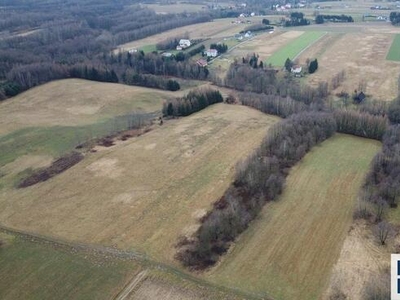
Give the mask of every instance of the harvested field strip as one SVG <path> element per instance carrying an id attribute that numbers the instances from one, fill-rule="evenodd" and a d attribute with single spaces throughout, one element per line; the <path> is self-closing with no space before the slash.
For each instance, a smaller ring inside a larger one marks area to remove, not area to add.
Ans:
<path id="1" fill-rule="evenodd" d="M 287 179 L 286 189 L 278 200 L 266 206 L 260 216 L 239 239 L 233 249 L 218 266 L 205 275 L 208 279 L 220 284 L 258 293 L 262 296 L 266 291 L 276 299 L 318 299 L 328 282 L 332 266 L 336 261 L 352 220 L 352 214 L 356 197 L 372 159 L 381 147 L 379 142 L 341 134 L 337 134 L 312 150 L 291 172 Z"/>
<path id="2" fill-rule="evenodd" d="M 289 58 L 292 60 L 296 58 L 300 53 L 313 43 L 326 34 L 325 32 L 309 31 L 311 32 L 306 32 L 296 39 L 277 51 L 270 57 L 266 60 L 267 64 L 271 64 L 275 66 L 280 66 L 278 67 L 284 66 L 286 59 Z"/>
<path id="3" fill-rule="evenodd" d="M 396 34 L 388 53 L 386 58 L 387 60 L 396 61 L 400 61 L 400 34 Z"/>

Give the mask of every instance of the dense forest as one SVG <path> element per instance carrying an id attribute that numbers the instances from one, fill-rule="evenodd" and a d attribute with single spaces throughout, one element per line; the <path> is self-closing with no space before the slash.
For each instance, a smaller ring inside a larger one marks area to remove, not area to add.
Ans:
<path id="1" fill-rule="evenodd" d="M 51 80 L 72 77 L 86 78 L 93 80 L 114 82 L 125 81 L 121 78 L 127 70 L 138 73 L 146 72 L 143 66 L 130 66 L 129 59 L 121 69 L 122 61 L 115 59 L 109 54 L 117 45 L 142 38 L 170 29 L 196 23 L 209 21 L 213 18 L 209 13 L 195 14 L 181 14 L 159 15 L 149 9 L 130 0 L 113 0 L 85 1 L 73 0 L 61 1 L 57 0 L 41 1 L 27 0 L 25 1 L 6 1 L 0 10 L 0 99 L 4 99 L 15 95 L 22 91 Z M 158 69 L 147 73 L 155 75 L 168 75 L 184 77 L 188 74 L 179 69 L 195 68 L 195 66 L 176 66 L 174 71 L 166 71 L 162 74 Z M 189 78 L 201 79 L 205 75 L 192 75 L 202 73 L 196 68 L 196 73 L 192 70 Z M 144 57 L 143 60 L 152 59 L 160 61 L 161 57 Z M 175 64 L 171 61 L 169 65 Z"/>

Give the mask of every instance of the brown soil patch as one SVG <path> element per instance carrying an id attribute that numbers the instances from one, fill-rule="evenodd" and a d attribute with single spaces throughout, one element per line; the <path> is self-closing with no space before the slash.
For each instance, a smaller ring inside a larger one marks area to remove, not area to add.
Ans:
<path id="1" fill-rule="evenodd" d="M 118 167 L 118 159 L 111 159 L 103 158 L 86 167 L 88 168 L 87 169 L 94 173 L 94 176 L 100 177 L 117 178 L 122 174 L 123 170 L 121 167 Z"/>

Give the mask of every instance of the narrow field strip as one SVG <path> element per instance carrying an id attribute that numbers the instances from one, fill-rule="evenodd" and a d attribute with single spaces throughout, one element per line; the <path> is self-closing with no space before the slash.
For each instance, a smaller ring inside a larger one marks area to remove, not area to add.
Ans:
<path id="1" fill-rule="evenodd" d="M 266 63 L 275 66 L 284 66 L 286 59 L 289 58 L 292 60 L 294 59 L 315 42 L 319 39 L 326 34 L 326 32 L 310 31 L 311 32 L 306 32 L 296 39 L 283 47 L 277 51 L 271 56 L 267 59 Z"/>
<path id="2" fill-rule="evenodd" d="M 386 59 L 392 61 L 400 61 L 400 34 L 397 34 L 394 39 L 392 43 L 388 53 Z"/>
<path id="3" fill-rule="evenodd" d="M 267 292 L 275 299 L 319 299 L 328 282 L 332 267 L 338 258 L 346 235 L 352 220 L 352 214 L 358 192 L 374 155 L 379 151 L 380 142 L 338 134 L 314 148 L 291 172 L 283 194 L 277 201 L 266 206 L 260 216 L 241 237 L 232 250 L 218 266 L 207 274 L 207 279 L 220 284 L 262 294 Z"/>

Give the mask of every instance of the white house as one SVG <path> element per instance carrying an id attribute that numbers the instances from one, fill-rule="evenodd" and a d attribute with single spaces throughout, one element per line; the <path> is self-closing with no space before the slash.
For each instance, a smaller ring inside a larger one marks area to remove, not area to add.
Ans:
<path id="1" fill-rule="evenodd" d="M 179 46 L 183 49 L 187 48 L 191 46 L 191 44 L 190 40 L 186 39 L 181 39 L 179 42 Z"/>
<path id="2" fill-rule="evenodd" d="M 291 69 L 291 73 L 295 75 L 295 77 L 301 77 L 302 69 L 302 67 L 300 66 L 293 66 Z"/>
<path id="3" fill-rule="evenodd" d="M 206 56 L 209 57 L 216 57 L 218 55 L 218 51 L 215 49 L 210 49 L 206 51 Z"/>

